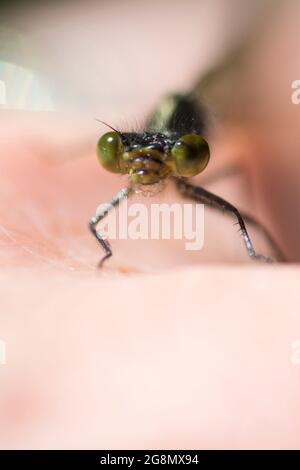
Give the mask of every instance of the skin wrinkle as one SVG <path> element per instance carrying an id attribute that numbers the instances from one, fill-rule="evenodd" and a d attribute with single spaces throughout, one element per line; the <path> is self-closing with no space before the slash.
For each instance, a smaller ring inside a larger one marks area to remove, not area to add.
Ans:
<path id="1" fill-rule="evenodd" d="M 38 260 L 40 260 L 50 267 L 58 269 L 67 268 L 66 261 L 60 263 L 53 260 L 55 259 L 51 258 L 51 250 L 47 249 L 49 246 L 49 244 L 45 246 L 45 242 L 46 241 L 42 240 L 42 246 L 36 245 L 35 243 L 36 248 L 35 251 L 21 241 L 21 237 L 15 238 L 10 231 L 9 231 L 4 227 L 0 225 L 0 230 L 8 240 L 12 242 L 12 246 L 17 248 L 21 251 L 25 253 L 30 255 L 31 262 L 30 264 L 34 263 Z M 19 264 L 22 266 L 25 260 L 21 257 Z M 38 250 L 43 251 L 47 254 L 47 256 L 43 256 Z M 52 257 L 53 255 L 53 249 L 52 251 Z M 27 239 L 29 242 L 31 241 Z"/>

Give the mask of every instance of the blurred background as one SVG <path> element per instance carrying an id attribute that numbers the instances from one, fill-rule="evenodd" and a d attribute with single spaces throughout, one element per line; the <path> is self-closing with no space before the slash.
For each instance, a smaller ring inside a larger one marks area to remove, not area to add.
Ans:
<path id="1" fill-rule="evenodd" d="M 9 2 L 1 15 L 1 78 L 7 82 L 7 105 L 12 107 L 83 112 L 91 114 L 99 113 L 105 107 L 110 108 L 113 100 L 118 100 L 118 113 L 140 115 L 154 105 L 160 95 L 175 90 L 188 90 L 198 75 L 208 69 L 247 36 L 265 10 L 276 5 L 276 0 L 199 0 L 167 0 L 150 2 L 134 0 L 83 0 L 58 2 Z"/>
<path id="2" fill-rule="evenodd" d="M 300 17 L 300 2 L 295 0 L 154 0 L 150 2 L 134 0 L 70 1 L 55 2 L 5 2 L 3 8 L 0 23 L 0 107 L 2 119 L 12 111 L 38 111 L 67 116 L 70 120 L 80 118 L 88 129 L 92 118 L 96 116 L 115 125 L 133 127 L 141 123 L 163 95 L 175 91 L 187 91 L 201 82 L 199 97 L 209 104 L 213 120 L 218 123 L 213 143 L 224 142 L 224 160 L 238 159 L 244 168 L 249 188 L 247 210 L 254 212 L 271 230 L 290 261 L 300 261 L 300 218 L 298 210 L 300 165 L 299 161 L 300 141 L 299 133 L 300 107 L 292 103 L 292 82 L 300 78 L 298 44 L 298 25 Z"/>

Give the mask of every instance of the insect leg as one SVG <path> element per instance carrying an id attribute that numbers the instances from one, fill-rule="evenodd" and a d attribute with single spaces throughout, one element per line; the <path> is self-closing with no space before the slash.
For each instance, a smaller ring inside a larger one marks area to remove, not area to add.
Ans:
<path id="1" fill-rule="evenodd" d="M 270 246 L 276 257 L 276 260 L 282 262 L 287 262 L 286 256 L 284 254 L 265 227 L 255 219 L 251 216 L 242 212 L 243 213 L 239 212 L 242 217 L 245 223 L 253 226 L 259 231 L 260 231 L 268 242 Z"/>
<path id="2" fill-rule="evenodd" d="M 178 189 L 183 196 L 188 197 L 202 203 L 207 204 L 214 208 L 228 213 L 236 217 L 248 254 L 253 259 L 260 260 L 266 262 L 271 262 L 275 261 L 256 252 L 253 245 L 247 230 L 245 223 L 246 220 L 259 227 L 263 231 L 271 245 L 274 247 L 277 254 L 281 253 L 267 232 L 255 220 L 248 216 L 243 216 L 237 208 L 222 198 L 208 191 L 201 187 L 196 186 L 183 179 L 176 179 L 176 185 Z"/>
<path id="3" fill-rule="evenodd" d="M 89 224 L 89 228 L 94 236 L 98 241 L 105 253 L 102 259 L 100 260 L 99 265 L 100 269 L 102 267 L 104 262 L 110 257 L 112 256 L 112 251 L 111 247 L 109 243 L 97 230 L 97 226 L 100 221 L 108 214 L 111 209 L 119 205 L 121 201 L 128 197 L 132 192 L 132 188 L 124 188 L 117 193 L 115 197 L 111 201 L 111 202 L 102 206 L 101 210 L 96 212 L 95 216 L 90 220 Z"/>

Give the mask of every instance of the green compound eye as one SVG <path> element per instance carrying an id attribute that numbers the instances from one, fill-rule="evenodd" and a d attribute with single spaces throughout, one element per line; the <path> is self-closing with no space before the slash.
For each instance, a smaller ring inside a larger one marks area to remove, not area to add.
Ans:
<path id="1" fill-rule="evenodd" d="M 102 136 L 99 140 L 97 144 L 97 154 L 100 162 L 105 169 L 111 172 L 116 173 L 120 173 L 119 161 L 124 149 L 121 137 L 117 132 L 108 132 Z"/>
<path id="2" fill-rule="evenodd" d="M 189 134 L 181 137 L 174 145 L 171 151 L 176 168 L 179 176 L 189 177 L 194 176 L 203 171 L 209 162 L 210 154 L 208 143 L 200 136 L 196 134 Z"/>

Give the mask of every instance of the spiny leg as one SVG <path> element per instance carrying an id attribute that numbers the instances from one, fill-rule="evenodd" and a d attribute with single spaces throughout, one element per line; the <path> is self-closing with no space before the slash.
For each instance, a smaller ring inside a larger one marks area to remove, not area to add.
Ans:
<path id="1" fill-rule="evenodd" d="M 254 226 L 257 230 L 261 232 L 264 237 L 268 242 L 270 246 L 276 257 L 276 260 L 282 262 L 287 262 L 287 258 L 286 257 L 280 248 L 276 243 L 270 234 L 264 226 L 251 216 L 247 214 L 244 212 L 240 213 L 245 223 Z"/>
<path id="2" fill-rule="evenodd" d="M 285 262 L 287 261 L 286 257 L 278 246 L 273 239 L 270 234 L 265 227 L 251 216 L 243 212 L 239 212 L 247 226 L 249 224 L 253 226 L 261 232 L 270 245 L 272 249 L 275 254 L 278 261 Z M 230 177 L 242 172 L 243 171 L 242 167 L 235 163 L 231 165 L 221 169 L 216 173 L 202 179 L 202 184 L 206 185 L 225 178 L 229 176 Z"/>
<path id="3" fill-rule="evenodd" d="M 112 256 L 112 250 L 110 245 L 108 241 L 98 232 L 96 228 L 98 224 L 109 212 L 113 208 L 119 205 L 121 201 L 128 197 L 132 193 L 132 189 L 130 188 L 125 188 L 119 191 L 116 195 L 111 201 L 111 202 L 106 204 L 102 206 L 101 210 L 96 212 L 95 216 L 91 219 L 89 223 L 89 227 L 92 233 L 98 241 L 104 251 L 105 255 L 100 261 L 98 266 L 101 268 L 103 264 L 108 258 Z"/>
<path id="4" fill-rule="evenodd" d="M 207 204 L 218 210 L 224 211 L 236 217 L 248 254 L 252 258 L 267 262 L 274 262 L 271 258 L 266 257 L 256 252 L 254 248 L 246 227 L 243 215 L 239 212 L 237 208 L 222 198 L 208 191 L 201 187 L 196 186 L 183 179 L 176 179 L 176 185 L 178 189 L 183 196 L 188 197 L 202 203 Z M 259 227 L 261 226 L 247 215 L 246 218 L 247 219 Z M 270 243 L 274 246 L 273 240 L 268 236 Z M 281 251 L 276 248 L 277 253 Z"/>

